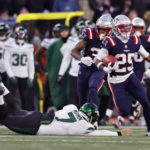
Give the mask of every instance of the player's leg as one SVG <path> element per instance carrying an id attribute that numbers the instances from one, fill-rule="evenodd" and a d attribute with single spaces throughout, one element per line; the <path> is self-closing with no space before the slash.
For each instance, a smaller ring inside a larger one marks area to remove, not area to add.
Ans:
<path id="1" fill-rule="evenodd" d="M 79 104 L 81 107 L 84 103 L 88 102 L 88 98 L 89 94 L 88 85 L 90 73 L 90 70 L 86 68 L 83 67 L 85 66 L 80 66 L 80 67 L 77 80 L 77 87 L 79 99 Z"/>
<path id="2" fill-rule="evenodd" d="M 147 96 L 146 92 L 144 88 L 138 79 L 135 74 L 132 74 L 129 79 L 130 79 L 129 82 L 129 84 L 127 86 L 127 90 L 131 93 L 133 97 L 139 101 L 143 108 L 143 111 L 144 117 L 146 121 L 148 132 L 150 131 L 150 103 Z"/>
<path id="3" fill-rule="evenodd" d="M 124 117 L 129 115 L 131 111 L 131 107 L 132 101 L 131 97 L 128 92 L 127 92 L 125 88 L 126 84 L 126 82 L 121 82 L 123 83 L 117 83 L 115 84 L 109 83 L 109 86 L 112 93 L 114 103 L 117 109 L 121 116 L 122 115 Z"/>
<path id="4" fill-rule="evenodd" d="M 91 102 L 97 105 L 98 107 L 100 103 L 100 101 L 98 95 L 98 91 L 102 86 L 104 81 L 103 77 L 104 79 L 104 72 L 102 71 L 95 71 L 97 72 L 93 72 L 90 77 L 89 80 L 89 98 L 90 102 Z"/>
<path id="5" fill-rule="evenodd" d="M 77 91 L 77 77 L 76 77 L 69 75 L 69 87 L 71 87 L 69 90 L 69 104 L 73 104 L 77 106 L 79 109 L 79 99 Z"/>
<path id="6" fill-rule="evenodd" d="M 34 110 L 34 100 L 33 93 L 33 89 L 28 87 L 27 84 L 27 80 L 29 79 L 25 78 L 18 78 L 19 83 L 18 81 L 18 83 L 20 95 L 22 102 L 22 109 L 29 110 L 29 111 Z"/>

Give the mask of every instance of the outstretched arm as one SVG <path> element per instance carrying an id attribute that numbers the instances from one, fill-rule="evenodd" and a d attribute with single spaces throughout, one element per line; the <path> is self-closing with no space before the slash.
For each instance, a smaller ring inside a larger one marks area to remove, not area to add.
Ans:
<path id="1" fill-rule="evenodd" d="M 71 55 L 75 58 L 79 60 L 81 60 L 81 56 L 82 57 L 80 53 L 80 51 L 84 49 L 87 45 L 87 42 L 85 40 L 81 40 L 72 50 Z"/>

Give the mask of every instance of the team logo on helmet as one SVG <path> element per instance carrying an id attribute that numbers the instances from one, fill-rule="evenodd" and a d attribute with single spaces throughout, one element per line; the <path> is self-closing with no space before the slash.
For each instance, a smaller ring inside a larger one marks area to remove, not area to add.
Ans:
<path id="1" fill-rule="evenodd" d="M 129 38 L 131 34 L 132 29 L 132 25 L 130 20 L 127 16 L 123 15 L 119 15 L 115 17 L 113 21 L 113 27 L 114 25 L 113 29 L 114 33 L 119 36 L 123 38 Z"/>

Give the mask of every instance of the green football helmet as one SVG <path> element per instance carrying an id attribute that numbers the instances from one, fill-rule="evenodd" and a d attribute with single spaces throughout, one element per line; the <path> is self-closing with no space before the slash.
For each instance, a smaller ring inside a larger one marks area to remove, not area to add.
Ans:
<path id="1" fill-rule="evenodd" d="M 84 21 L 80 21 L 76 23 L 75 28 L 78 36 L 81 37 L 82 37 L 82 31 L 85 27 L 85 22 Z"/>
<path id="2" fill-rule="evenodd" d="M 2 23 L 0 23 L 0 40 L 6 40 L 9 34 L 9 32 L 10 28 L 8 24 Z"/>
<path id="3" fill-rule="evenodd" d="M 85 23 L 86 28 L 94 28 L 95 27 L 95 23 L 89 20 L 86 20 Z"/>
<path id="4" fill-rule="evenodd" d="M 99 113 L 97 105 L 96 105 L 93 103 L 86 103 L 80 108 L 79 112 L 82 117 L 86 120 L 92 124 L 93 124 L 98 121 Z"/>

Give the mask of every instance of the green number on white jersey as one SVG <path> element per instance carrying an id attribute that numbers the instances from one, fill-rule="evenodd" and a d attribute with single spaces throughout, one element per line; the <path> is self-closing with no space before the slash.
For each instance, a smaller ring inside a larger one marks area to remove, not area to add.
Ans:
<path id="1" fill-rule="evenodd" d="M 19 66 L 25 66 L 27 62 L 27 55 L 25 54 L 20 54 L 20 55 L 15 53 L 12 55 L 13 59 L 12 65 L 17 66 L 21 65 Z"/>

